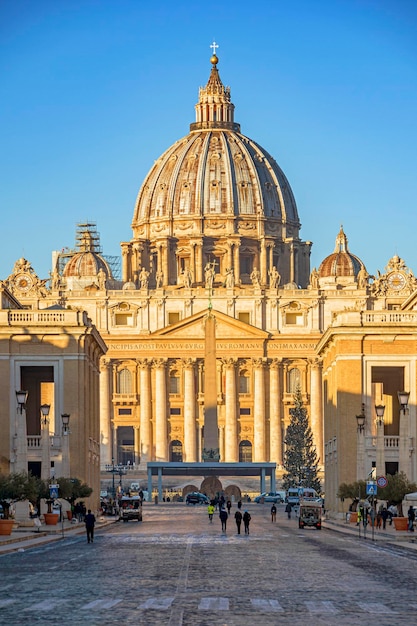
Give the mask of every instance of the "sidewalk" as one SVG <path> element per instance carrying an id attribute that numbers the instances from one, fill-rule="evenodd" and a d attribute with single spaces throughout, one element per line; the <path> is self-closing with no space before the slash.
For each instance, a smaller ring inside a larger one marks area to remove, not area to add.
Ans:
<path id="1" fill-rule="evenodd" d="M 84 522 L 73 523 L 68 520 L 63 521 L 54 526 L 51 526 L 43 524 L 38 531 L 35 526 L 21 526 L 13 530 L 11 536 L 0 536 L 0 556 L 12 552 L 19 551 L 60 540 L 67 537 L 86 533 Z M 117 518 L 108 516 L 97 518 L 95 529 L 97 531 L 115 522 Z"/>
<path id="2" fill-rule="evenodd" d="M 324 528 L 359 538 L 362 540 L 380 542 L 400 545 L 417 551 L 417 532 L 411 533 L 407 531 L 396 531 L 393 523 L 391 526 L 387 523 L 385 530 L 375 528 L 372 534 L 372 527 L 368 524 L 365 535 L 363 525 L 359 526 L 353 523 L 342 520 L 323 518 L 322 525 Z"/>

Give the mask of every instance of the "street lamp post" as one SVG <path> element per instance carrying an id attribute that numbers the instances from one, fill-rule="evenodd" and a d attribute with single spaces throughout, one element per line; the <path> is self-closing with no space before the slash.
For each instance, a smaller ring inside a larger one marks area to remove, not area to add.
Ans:
<path id="1" fill-rule="evenodd" d="M 119 482 L 120 492 L 122 495 L 122 476 L 126 475 L 126 471 L 120 466 L 119 465 L 118 471 L 119 477 Z"/>
<path id="2" fill-rule="evenodd" d="M 357 425 L 357 481 L 363 480 L 365 473 L 365 424 L 366 420 L 365 411 L 365 406 L 362 402 L 361 409 L 361 413 L 358 415 L 356 415 Z"/>
<path id="3" fill-rule="evenodd" d="M 26 413 L 26 407 L 28 392 L 26 391 L 16 390 L 17 412 L 16 416 L 15 439 L 14 446 L 15 450 L 14 469 L 15 472 L 27 472 L 27 436 Z"/>
<path id="4" fill-rule="evenodd" d="M 62 459 L 61 476 L 69 478 L 70 476 L 70 460 L 69 437 L 70 432 L 69 427 L 70 415 L 65 413 L 61 414 L 62 426 Z"/>
<path id="5" fill-rule="evenodd" d="M 400 406 L 399 435 L 399 472 L 404 472 L 410 479 L 410 447 L 409 442 L 410 436 L 409 413 L 408 405 L 410 392 L 404 391 L 400 391 L 397 393 Z"/>
<path id="6" fill-rule="evenodd" d="M 44 404 L 40 406 L 41 420 L 41 447 L 42 451 L 41 474 L 41 478 L 49 481 L 51 476 L 50 465 L 50 448 L 49 425 L 49 420 L 50 404 Z"/>
<path id="7" fill-rule="evenodd" d="M 381 404 L 375 406 L 376 420 L 377 437 L 376 448 L 376 477 L 385 475 L 385 451 L 384 428 L 384 420 L 385 406 Z"/>

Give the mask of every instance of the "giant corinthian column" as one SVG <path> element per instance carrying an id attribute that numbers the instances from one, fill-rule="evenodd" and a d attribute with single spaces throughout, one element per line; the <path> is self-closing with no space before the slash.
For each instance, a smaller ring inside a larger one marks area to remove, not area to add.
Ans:
<path id="1" fill-rule="evenodd" d="M 151 387 L 150 364 L 145 358 L 144 360 L 137 361 L 140 369 L 140 424 L 141 446 L 140 466 L 146 465 L 147 462 L 152 460 L 152 441 L 151 418 Z"/>
<path id="2" fill-rule="evenodd" d="M 112 457 L 111 442 L 111 428 L 110 399 L 110 376 L 111 372 L 110 363 L 110 359 L 102 358 L 100 364 L 99 392 L 100 394 L 100 451 L 101 463 L 104 465 L 110 465 Z"/>
<path id="3" fill-rule="evenodd" d="M 264 359 L 261 358 L 257 359 L 253 359 L 254 377 L 254 462 L 265 462 L 265 382 Z"/>
<path id="4" fill-rule="evenodd" d="M 236 359 L 230 358 L 228 359 L 223 359 L 223 363 L 225 370 L 225 449 L 224 458 L 225 462 L 238 462 L 237 430 L 237 408 L 236 385 L 236 378 L 235 367 Z"/>
<path id="5" fill-rule="evenodd" d="M 313 359 L 310 361 L 311 375 L 311 427 L 313 434 L 313 438 L 319 460 L 320 465 L 324 465 L 323 431 L 323 419 L 322 392 L 321 361 L 318 359 Z"/>
<path id="6" fill-rule="evenodd" d="M 280 373 L 280 360 L 276 359 L 273 359 L 269 366 L 270 378 L 270 456 L 269 461 L 277 463 L 277 466 L 283 464 L 282 451 L 281 408 Z"/>
<path id="7" fill-rule="evenodd" d="M 196 437 L 197 433 L 196 414 L 195 372 L 193 359 L 183 359 L 184 383 L 184 450 L 185 462 L 197 462 L 197 442 Z"/>
<path id="8" fill-rule="evenodd" d="M 168 444 L 167 421 L 167 406 L 166 383 L 166 359 L 159 359 L 154 362 L 155 372 L 155 455 L 156 461 L 168 461 Z"/>

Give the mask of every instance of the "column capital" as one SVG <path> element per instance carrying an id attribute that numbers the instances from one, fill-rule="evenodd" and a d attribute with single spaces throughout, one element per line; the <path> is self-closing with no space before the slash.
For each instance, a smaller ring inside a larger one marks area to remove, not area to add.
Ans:
<path id="1" fill-rule="evenodd" d="M 252 358 L 252 364 L 255 369 L 263 369 L 265 365 L 266 361 L 266 358 L 262 357 L 258 357 L 260 358 Z"/>
<path id="2" fill-rule="evenodd" d="M 112 361 L 110 358 L 109 358 L 104 357 L 100 359 L 100 372 L 103 372 L 107 370 L 110 365 L 111 365 Z"/>
<path id="3" fill-rule="evenodd" d="M 152 360 L 152 367 L 155 369 L 165 369 L 167 365 L 168 359 L 166 358 L 157 358 Z"/>
<path id="4" fill-rule="evenodd" d="M 148 359 L 144 358 L 146 359 L 136 359 L 136 362 L 139 368 L 139 369 L 144 370 L 148 369 L 151 365 L 152 363 L 152 359 Z"/>
<path id="5" fill-rule="evenodd" d="M 180 360 L 182 365 L 183 369 L 188 370 L 190 370 L 194 368 L 196 361 L 196 359 L 194 358 L 184 358 Z"/>
<path id="6" fill-rule="evenodd" d="M 277 369 L 282 365 L 283 359 L 279 357 L 275 357 L 270 360 L 270 364 L 269 365 L 270 369 Z"/>
<path id="7" fill-rule="evenodd" d="M 221 362 L 226 369 L 234 369 L 237 363 L 237 359 L 233 357 L 226 357 L 221 359 Z"/>
<path id="8" fill-rule="evenodd" d="M 322 366 L 323 361 L 322 358 L 318 357 L 312 357 L 307 359 L 308 364 L 313 368 L 321 368 Z"/>

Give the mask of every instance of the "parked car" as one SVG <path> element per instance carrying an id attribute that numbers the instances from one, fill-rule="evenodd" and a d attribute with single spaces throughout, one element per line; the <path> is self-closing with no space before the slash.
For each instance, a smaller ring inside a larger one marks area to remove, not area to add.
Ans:
<path id="1" fill-rule="evenodd" d="M 254 498 L 254 502 L 256 503 L 267 502 L 279 503 L 283 503 L 284 501 L 283 495 L 282 492 L 265 492 Z"/>
<path id="2" fill-rule="evenodd" d="M 210 503 L 210 499 L 204 494 L 199 492 L 192 492 L 186 495 L 186 504 L 208 504 Z"/>

